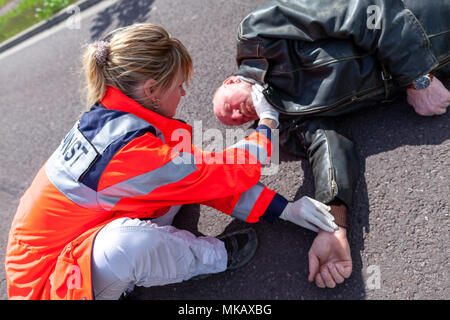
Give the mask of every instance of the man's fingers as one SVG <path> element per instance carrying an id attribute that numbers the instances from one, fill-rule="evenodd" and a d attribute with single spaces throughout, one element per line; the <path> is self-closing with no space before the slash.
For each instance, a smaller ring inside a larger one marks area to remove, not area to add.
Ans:
<path id="1" fill-rule="evenodd" d="M 350 276 L 352 272 L 352 264 L 349 260 L 347 263 L 347 261 L 345 262 L 339 262 L 335 264 L 337 269 L 341 275 L 345 278 L 351 277 Z"/>
<path id="2" fill-rule="evenodd" d="M 316 285 L 321 288 L 325 288 L 326 286 L 325 282 L 322 277 L 320 273 L 318 273 L 315 280 Z"/>
<path id="3" fill-rule="evenodd" d="M 309 257 L 309 273 L 308 280 L 309 282 L 313 282 L 319 270 L 319 265 L 320 265 L 318 257 L 313 253 L 311 252 L 310 251 L 308 255 Z"/>
<path id="4" fill-rule="evenodd" d="M 417 111 L 415 112 L 422 116 L 432 116 L 433 114 L 434 113 L 429 110 L 424 108 L 419 108 L 419 107 L 414 109 Z"/>
<path id="5" fill-rule="evenodd" d="M 340 284 L 340 283 L 344 282 L 344 278 L 343 275 L 341 275 L 334 264 L 335 263 L 330 263 L 326 266 L 328 266 L 328 270 L 330 271 L 331 275 L 336 283 Z"/>
<path id="6" fill-rule="evenodd" d="M 447 106 L 442 105 L 437 108 L 436 109 L 436 110 L 435 114 L 440 115 L 445 114 L 447 110 Z"/>
<path id="7" fill-rule="evenodd" d="M 441 109 L 443 108 L 439 109 L 438 109 L 435 114 L 438 115 L 442 115 L 446 113 L 446 109 Z"/>
<path id="8" fill-rule="evenodd" d="M 327 287 L 330 288 L 334 288 L 338 284 L 343 283 L 345 279 L 349 277 L 351 273 L 351 263 L 345 263 L 338 263 L 335 265 L 334 263 L 330 263 L 320 268 L 320 273 L 316 274 L 315 282 L 318 287 L 323 288 Z"/>
<path id="9" fill-rule="evenodd" d="M 336 283 L 330 273 L 327 267 L 325 266 L 321 269 L 320 276 L 321 274 L 323 281 L 324 279 L 325 285 L 329 288 L 334 288 L 336 285 Z"/>

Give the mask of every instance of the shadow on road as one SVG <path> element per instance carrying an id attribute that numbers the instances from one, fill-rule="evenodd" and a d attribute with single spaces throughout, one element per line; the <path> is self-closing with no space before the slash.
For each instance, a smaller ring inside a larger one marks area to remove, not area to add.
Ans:
<path id="1" fill-rule="evenodd" d="M 100 39 L 110 30 L 126 26 L 136 23 L 144 22 L 148 21 L 148 14 L 151 10 L 151 6 L 155 0 L 128 0 L 126 1 L 118 1 L 104 10 L 98 13 L 96 17 L 93 20 L 93 25 L 91 28 L 91 40 L 95 41 Z"/>

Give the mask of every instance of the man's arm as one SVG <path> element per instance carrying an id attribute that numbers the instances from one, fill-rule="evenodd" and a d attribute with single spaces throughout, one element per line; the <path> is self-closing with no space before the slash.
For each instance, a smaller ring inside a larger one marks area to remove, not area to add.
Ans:
<path id="1" fill-rule="evenodd" d="M 438 65 L 438 61 L 431 51 L 431 46 L 423 27 L 411 11 L 405 7 L 404 2 L 400 0 L 319 0 L 312 2 L 304 0 L 290 1 L 279 1 L 273 0 L 253 12 L 242 21 L 239 30 L 237 59 L 239 64 L 251 74 L 255 74 L 256 78 L 265 76 L 264 61 L 274 48 L 291 47 L 288 42 L 295 40 L 310 42 L 332 39 L 351 40 L 357 47 L 362 48 L 364 52 L 375 56 L 387 69 L 399 86 L 406 87 L 419 77 L 429 72 Z M 376 8 L 376 14 L 380 21 L 373 28 L 370 24 L 370 14 L 369 7 Z"/>
<path id="2" fill-rule="evenodd" d="M 339 134 L 335 123 L 333 119 L 318 118 L 307 121 L 301 132 L 304 138 L 304 144 L 315 176 L 316 198 L 330 205 L 330 211 L 340 229 L 332 233 L 320 230 L 309 252 L 310 275 L 308 280 L 313 281 L 320 287 L 334 287 L 337 283 L 341 283 L 352 274 L 352 262 L 349 245 L 346 236 L 346 230 L 348 226 L 347 208 L 351 203 L 353 191 L 359 170 L 358 161 L 351 141 Z M 265 123 L 273 128 L 278 124 L 270 119 L 262 119 L 258 125 Z"/>
<path id="3" fill-rule="evenodd" d="M 335 219 L 335 223 L 341 228 L 333 233 L 320 231 L 314 241 L 309 252 L 309 282 L 315 282 L 317 286 L 322 288 L 326 287 L 333 288 L 351 275 L 352 271 L 352 262 L 349 245 L 346 234 L 349 227 L 348 210 L 351 204 L 354 190 L 359 172 L 359 164 L 353 144 L 349 139 L 340 134 L 333 119 L 318 119 L 309 120 L 303 132 L 304 142 L 315 180 L 315 198 L 331 206 L 330 212 Z"/>
<path id="4" fill-rule="evenodd" d="M 331 212 L 334 217 L 337 224 L 342 227 L 348 228 L 348 222 L 347 213 L 348 209 L 352 203 L 352 198 L 359 172 L 359 162 L 352 141 L 340 134 L 334 119 L 330 118 L 316 118 L 305 121 L 305 125 L 300 128 L 304 140 L 303 143 L 305 147 L 314 177 L 316 199 L 331 206 Z"/>

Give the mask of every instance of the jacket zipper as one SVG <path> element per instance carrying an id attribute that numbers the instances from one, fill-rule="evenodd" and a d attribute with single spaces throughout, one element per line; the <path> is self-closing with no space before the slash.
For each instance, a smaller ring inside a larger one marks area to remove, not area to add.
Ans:
<path id="1" fill-rule="evenodd" d="M 330 110 L 342 105 L 342 106 L 348 103 L 357 101 L 362 99 L 370 95 L 377 90 L 384 88 L 384 86 L 380 86 L 378 87 L 372 88 L 365 91 L 360 91 L 365 93 L 359 97 L 355 95 L 353 96 L 352 96 L 343 98 L 331 105 L 326 106 L 318 107 L 313 110 L 304 111 L 298 112 L 291 112 L 283 110 L 282 110 L 271 101 L 269 95 L 265 94 L 266 99 L 279 111 L 284 114 L 295 115 L 308 115 L 315 114 L 321 112 Z M 263 92 L 266 92 L 267 88 L 266 90 Z"/>
<path id="2" fill-rule="evenodd" d="M 331 168 L 329 169 L 330 173 L 330 191 L 332 195 L 332 197 L 335 197 L 337 193 L 337 185 L 335 177 L 335 172 L 334 168 Z"/>

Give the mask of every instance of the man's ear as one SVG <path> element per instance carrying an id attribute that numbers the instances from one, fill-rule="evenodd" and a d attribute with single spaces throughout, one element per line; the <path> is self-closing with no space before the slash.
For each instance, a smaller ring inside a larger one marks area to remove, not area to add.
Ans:
<path id="1" fill-rule="evenodd" d="M 239 77 L 235 76 L 229 76 L 229 77 L 225 79 L 223 83 L 224 85 L 228 85 L 240 82 L 242 80 Z"/>
<path id="2" fill-rule="evenodd" d="M 143 90 L 144 90 L 145 97 L 148 97 L 153 98 L 155 94 L 156 90 L 155 86 L 156 82 L 157 81 L 153 79 L 149 79 L 145 81 Z"/>

